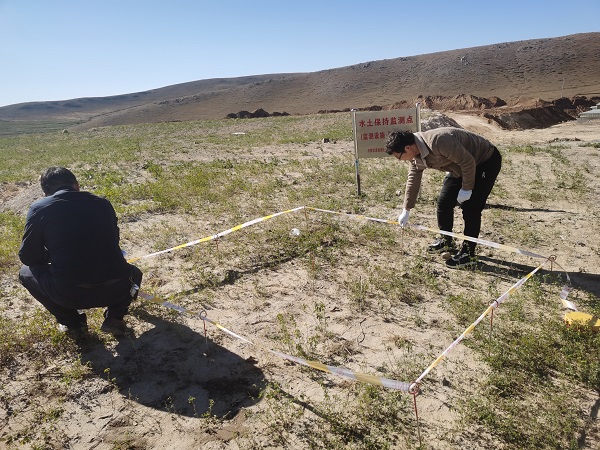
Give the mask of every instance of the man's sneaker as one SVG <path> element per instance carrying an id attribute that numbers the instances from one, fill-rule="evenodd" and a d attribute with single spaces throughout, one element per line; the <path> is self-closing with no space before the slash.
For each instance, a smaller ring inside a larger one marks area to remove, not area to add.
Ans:
<path id="1" fill-rule="evenodd" d="M 112 317 L 106 317 L 102 324 L 100 330 L 106 333 L 109 333 L 115 336 L 124 336 L 131 333 L 131 329 L 128 327 L 123 319 L 119 319 Z"/>
<path id="2" fill-rule="evenodd" d="M 428 246 L 428 252 L 432 253 L 449 252 L 455 250 L 455 246 L 452 239 L 448 239 L 444 237 L 438 237 L 433 243 Z"/>
<path id="3" fill-rule="evenodd" d="M 472 256 L 468 253 L 458 252 L 453 256 L 446 261 L 446 266 L 453 268 L 469 268 L 476 267 L 477 263 L 477 257 Z"/>

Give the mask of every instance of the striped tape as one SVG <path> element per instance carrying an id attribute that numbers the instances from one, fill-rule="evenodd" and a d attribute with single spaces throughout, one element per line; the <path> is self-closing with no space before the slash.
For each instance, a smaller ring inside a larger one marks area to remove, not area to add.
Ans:
<path id="1" fill-rule="evenodd" d="M 222 331 L 237 339 L 260 348 L 265 351 L 284 359 L 325 372 L 354 381 L 358 381 L 409 393 L 416 394 L 421 381 L 492 311 L 502 303 L 538 271 L 549 262 L 558 266 L 565 274 L 570 284 L 570 279 L 566 271 L 556 263 L 555 257 L 547 257 L 514 247 L 456 233 L 448 232 L 419 225 L 408 224 L 407 226 L 423 231 L 447 235 L 459 239 L 467 240 L 509 252 L 516 253 L 535 258 L 545 259 L 545 261 L 511 287 L 493 302 L 487 308 L 461 335 L 436 358 L 414 382 L 404 382 L 383 377 L 356 372 L 349 369 L 323 364 L 319 362 L 308 360 L 263 347 L 242 336 L 235 333 L 204 315 L 195 314 L 179 306 L 141 291 L 138 295 L 145 300 L 203 320 L 210 323 Z M 163 250 L 127 260 L 130 263 L 217 239 L 244 228 L 286 214 L 299 211 L 305 209 L 325 213 L 352 217 L 382 223 L 398 225 L 397 221 L 390 220 L 305 206 L 302 206 L 265 216 L 241 224 L 216 234 Z M 564 307 L 577 312 L 576 306 L 568 300 L 568 296 L 572 289 L 570 286 L 563 286 L 560 297 Z"/>
<path id="2" fill-rule="evenodd" d="M 298 211 L 303 209 L 306 207 L 303 206 L 280 212 L 259 218 L 246 222 L 221 232 L 216 234 L 173 247 L 163 250 L 145 255 L 140 257 L 128 259 L 130 263 L 138 261 L 142 259 L 150 258 L 177 250 L 193 246 L 205 242 L 211 241 L 225 236 L 231 233 L 255 224 L 286 214 Z"/>
<path id="3" fill-rule="evenodd" d="M 547 257 L 514 247 L 505 245 L 482 239 L 451 232 L 443 231 L 438 229 L 430 228 L 420 225 L 409 224 L 405 226 L 411 228 L 449 236 L 460 239 L 474 242 L 506 251 L 536 258 L 547 259 Z M 399 225 L 400 222 L 349 213 L 338 212 L 329 210 L 310 207 L 305 207 L 305 209 L 317 211 L 332 214 L 344 215 L 382 223 L 386 223 L 395 225 Z"/>
<path id="4" fill-rule="evenodd" d="M 467 327 L 463 333 L 442 352 L 416 380 L 415 383 L 420 383 L 424 377 L 448 355 L 452 349 L 454 349 L 467 335 L 471 333 L 476 326 L 492 311 L 498 307 L 502 303 L 519 288 L 549 261 L 549 259 L 541 264 L 531 272 L 517 282 L 487 307 L 487 308 L 472 324 Z"/>
<path id="5" fill-rule="evenodd" d="M 323 364 L 319 362 L 297 357 L 263 347 L 244 337 L 230 330 L 217 322 L 212 320 L 205 315 L 199 315 L 191 312 L 179 306 L 151 295 L 140 290 L 138 296 L 151 303 L 158 304 L 177 311 L 208 322 L 227 334 L 279 357 L 293 362 L 325 372 L 330 373 L 349 380 L 363 382 L 405 392 L 411 392 L 411 383 L 407 383 L 383 377 L 356 372 L 349 369 Z"/>
<path id="6" fill-rule="evenodd" d="M 438 234 L 443 234 L 458 239 L 470 241 L 483 245 L 499 249 L 508 252 L 545 260 L 557 265 L 561 269 L 565 275 L 569 285 L 563 286 L 560 296 L 562 303 L 565 308 L 577 311 L 576 306 L 571 302 L 567 298 L 572 289 L 570 286 L 571 280 L 567 272 L 556 262 L 554 257 L 549 257 L 545 256 L 525 250 L 491 241 L 455 233 L 427 227 L 421 225 L 407 224 L 407 227 Z M 399 225 L 399 222 L 350 213 L 346 213 L 329 210 L 310 207 L 306 206 L 305 209 L 309 210 L 358 218 L 381 223 Z"/>

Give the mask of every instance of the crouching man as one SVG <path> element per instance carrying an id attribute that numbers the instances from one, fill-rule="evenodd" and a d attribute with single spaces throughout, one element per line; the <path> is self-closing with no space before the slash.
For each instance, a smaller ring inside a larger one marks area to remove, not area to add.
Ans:
<path id="1" fill-rule="evenodd" d="M 78 182 L 74 174 L 66 168 L 50 167 L 42 175 L 40 181 L 45 197 L 33 203 L 28 212 L 19 257 L 23 264 L 19 273 L 20 283 L 57 319 L 59 330 L 78 335 L 87 330 L 86 314 L 77 311 L 95 307 L 106 307 L 101 330 L 120 337 L 130 331 L 124 320 L 131 302 L 136 298 L 142 278 L 142 272 L 137 267 L 127 263 L 120 248 L 116 213 L 108 200 L 80 190 Z"/>

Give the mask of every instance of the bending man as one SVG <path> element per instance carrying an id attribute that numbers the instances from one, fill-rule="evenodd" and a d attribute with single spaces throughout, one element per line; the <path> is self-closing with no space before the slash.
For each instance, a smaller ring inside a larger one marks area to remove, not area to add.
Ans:
<path id="1" fill-rule="evenodd" d="M 398 220 L 401 226 L 405 226 L 408 222 L 411 209 L 415 206 L 421 184 L 423 172 L 427 167 L 447 172 L 437 202 L 437 221 L 440 230 L 452 232 L 454 218 L 454 208 L 457 203 L 461 206 L 464 223 L 464 235 L 477 238 L 480 232 L 482 212 L 501 168 L 502 157 L 496 147 L 486 139 L 476 134 L 457 128 L 446 127 L 414 133 L 406 131 L 391 132 L 386 143 L 386 152 L 402 161 L 410 161 L 410 166 L 402 212 Z M 466 240 L 460 249 L 445 263 L 450 267 L 466 267 L 476 265 L 475 251 L 476 243 Z M 441 235 L 427 248 L 431 252 L 455 251 L 453 239 L 446 235 Z"/>

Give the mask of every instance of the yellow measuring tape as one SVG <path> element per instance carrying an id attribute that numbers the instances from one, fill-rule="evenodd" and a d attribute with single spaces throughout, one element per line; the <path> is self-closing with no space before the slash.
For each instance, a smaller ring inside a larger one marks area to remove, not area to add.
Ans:
<path id="1" fill-rule="evenodd" d="M 349 369 L 332 366 L 286 354 L 281 352 L 266 348 L 228 329 L 222 325 L 204 315 L 199 315 L 191 312 L 179 306 L 146 293 L 140 290 L 138 295 L 145 300 L 177 311 L 203 320 L 212 324 L 227 334 L 246 343 L 259 347 L 265 351 L 287 360 L 319 370 L 339 376 L 350 380 L 363 382 L 405 392 L 411 392 L 411 387 L 412 383 L 407 383 L 383 377 L 365 374 L 353 371 Z"/>
<path id="2" fill-rule="evenodd" d="M 286 214 L 298 211 L 304 209 L 304 205 L 296 208 L 280 212 L 273 214 L 249 221 L 226 230 L 216 234 L 173 247 L 160 251 L 148 254 L 144 256 L 135 258 L 128 259 L 128 262 L 132 263 L 144 259 L 149 258 L 181 249 L 189 247 L 205 242 L 211 241 L 225 236 L 231 233 L 255 224 L 280 216 Z"/>
<path id="3" fill-rule="evenodd" d="M 416 383 L 420 383 L 427 374 L 446 357 L 448 353 L 462 341 L 466 336 L 472 332 L 476 325 L 477 325 L 491 312 L 495 309 L 520 287 L 539 270 L 550 260 L 546 260 L 536 268 L 512 286 L 504 293 L 488 306 L 488 307 L 473 323 L 467 327 L 463 333 L 435 359 L 425 371 L 417 378 Z"/>
<path id="4" fill-rule="evenodd" d="M 409 393 L 416 394 L 419 384 L 435 366 L 439 364 L 485 317 L 502 303 L 548 262 L 556 264 L 554 257 L 545 257 L 541 255 L 513 247 L 481 239 L 425 227 L 420 225 L 406 225 L 419 230 L 442 234 L 496 248 L 506 251 L 546 260 L 515 284 L 488 306 L 486 310 L 449 346 L 436 358 L 414 382 L 404 382 L 383 377 L 356 372 L 349 369 L 323 364 L 319 362 L 308 360 L 263 347 L 242 336 L 235 333 L 204 315 L 195 314 L 179 306 L 141 291 L 138 295 L 145 300 L 201 319 L 212 324 L 224 332 L 235 338 L 255 346 L 284 359 L 351 380 L 363 382 Z M 339 212 L 323 209 L 304 206 L 295 208 L 276 213 L 246 222 L 216 234 L 143 256 L 129 259 L 129 263 L 171 252 L 220 238 L 240 229 L 286 214 L 299 211 L 305 209 L 319 212 L 353 217 L 383 223 L 398 225 L 398 222 L 355 214 Z M 577 312 L 575 305 L 567 299 L 571 286 L 564 286 L 561 291 L 560 297 L 564 307 Z M 578 312 L 584 316 L 572 317 L 572 321 L 583 320 L 589 315 Z M 600 319 L 596 318 L 595 326 L 600 328 Z M 565 270 L 565 274 L 570 284 L 570 279 Z"/>
<path id="5" fill-rule="evenodd" d="M 447 235 L 455 238 L 475 242 L 487 246 L 495 248 L 511 253 L 515 253 L 535 258 L 547 260 L 558 266 L 564 273 L 569 284 L 571 283 L 569 275 L 556 261 L 554 257 L 549 257 L 541 255 L 525 250 L 495 242 L 451 232 L 444 231 L 419 225 L 408 224 L 405 226 L 420 230 L 434 233 Z M 310 207 L 303 207 L 306 209 L 327 213 L 353 217 L 375 222 L 399 225 L 397 221 L 375 218 L 362 215 L 352 214 Z M 560 297 L 564 307 L 576 311 L 577 309 L 575 305 L 567 299 L 568 295 L 572 289 L 569 285 L 564 285 L 561 291 Z"/>

